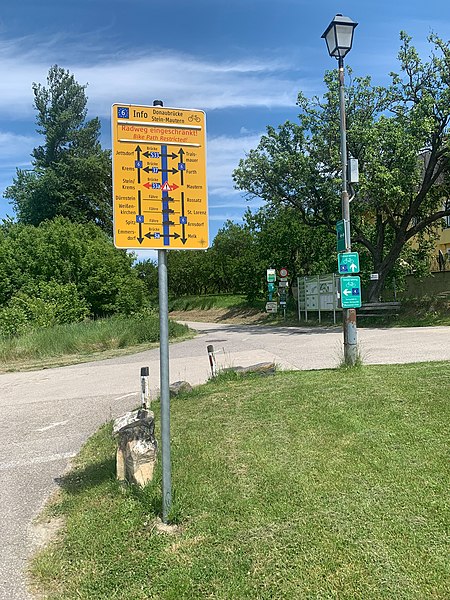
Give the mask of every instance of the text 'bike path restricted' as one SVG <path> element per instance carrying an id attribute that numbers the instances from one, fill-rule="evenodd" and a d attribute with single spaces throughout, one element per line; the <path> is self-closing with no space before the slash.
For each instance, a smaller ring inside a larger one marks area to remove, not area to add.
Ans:
<path id="1" fill-rule="evenodd" d="M 118 248 L 163 249 L 204 249 L 208 247 L 208 212 L 206 170 L 206 148 L 205 115 L 203 111 L 160 107 L 114 104 L 112 109 L 114 225 L 114 242 Z"/>

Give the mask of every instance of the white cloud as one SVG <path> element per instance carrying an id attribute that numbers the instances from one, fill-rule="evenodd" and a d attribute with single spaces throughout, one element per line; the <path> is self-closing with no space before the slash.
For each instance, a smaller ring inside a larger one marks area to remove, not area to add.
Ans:
<path id="1" fill-rule="evenodd" d="M 229 211 L 224 213 L 216 214 L 209 213 L 209 222 L 216 222 L 223 223 L 228 220 L 231 220 L 235 222 L 242 222 L 243 216 L 243 212 L 233 212 Z"/>
<path id="2" fill-rule="evenodd" d="M 37 144 L 37 137 L 18 135 L 10 132 L 0 131 L 0 219 L 5 213 L 12 214 L 13 211 L 6 200 L 2 198 L 5 189 L 12 184 L 15 173 L 17 168 L 31 168 L 31 159 L 30 154 L 32 150 Z"/>
<path id="3" fill-rule="evenodd" d="M 170 52 L 129 60 L 109 62 L 91 67 L 73 66 L 78 81 L 89 81 L 88 94 L 90 101 L 90 110 L 101 116 L 109 116 L 109 107 L 114 102 L 127 102 L 133 104 L 150 104 L 154 98 L 162 99 L 167 106 L 190 107 L 202 108 L 207 110 L 233 107 L 266 106 L 264 107 L 291 106 L 295 101 L 298 88 L 298 81 L 291 81 L 283 76 L 284 67 L 277 63 L 268 63 L 264 61 L 251 63 L 243 62 L 214 63 Z"/>
<path id="4" fill-rule="evenodd" d="M 38 137 L 20 135 L 9 132 L 0 131 L 0 169 L 7 169 L 18 166 L 19 167 L 23 167 L 29 165 L 31 160 L 30 155 L 33 148 L 38 144 Z"/>
<path id="5" fill-rule="evenodd" d="M 232 178 L 232 172 L 238 165 L 240 159 L 245 157 L 246 153 L 251 149 L 257 146 L 261 137 L 262 133 L 236 137 L 222 136 L 214 137 L 209 139 L 207 148 L 208 152 L 208 184 L 209 194 L 216 197 L 228 198 L 242 194 L 239 191 L 234 189 L 234 184 Z"/>
<path id="6" fill-rule="evenodd" d="M 257 199 L 253 199 L 250 203 L 246 200 L 242 192 L 234 188 L 234 183 L 232 179 L 232 172 L 238 165 L 240 159 L 245 157 L 246 153 L 257 146 L 263 133 L 235 137 L 227 136 L 219 136 L 208 139 L 208 162 L 207 167 L 209 202 L 209 222 L 221 224 L 228 219 L 238 223 L 242 221 L 246 208 L 257 209 L 265 203 Z"/>
<path id="7" fill-rule="evenodd" d="M 54 36 L 43 43 L 32 37 L 0 42 L 0 78 L 5 82 L 0 97 L 0 112 L 4 124 L 8 118 L 11 124 L 8 129 L 14 129 L 13 120 L 27 122 L 30 131 L 34 131 L 35 113 L 31 86 L 33 82 L 45 83 L 49 67 L 56 63 L 70 70 L 80 84 L 88 83 L 87 94 L 90 115 L 97 115 L 109 120 L 111 103 L 124 102 L 135 104 L 151 104 L 154 98 L 161 98 L 166 106 L 193 107 L 209 110 L 233 107 L 290 107 L 294 106 L 300 84 L 297 71 L 289 62 L 262 56 L 255 59 L 215 61 L 170 51 L 130 57 L 129 53 L 106 54 L 88 38 L 79 39 L 78 44 Z M 234 187 L 231 174 L 246 153 L 258 144 L 261 133 L 252 133 L 244 125 L 237 137 L 220 136 L 208 138 L 208 177 L 210 202 L 214 222 L 221 219 L 214 207 L 221 205 L 226 218 L 239 219 L 246 205 L 244 198 Z M 24 136 L 0 130 L 0 166 L 3 188 L 10 184 L 16 167 L 27 167 L 30 162 L 30 151 L 43 141 L 37 136 Z"/>
<path id="8" fill-rule="evenodd" d="M 62 45 L 62 40 L 55 37 L 44 44 L 32 38 L 27 38 L 0 43 L 0 78 L 8 84 L 3 85 L 0 103 L 1 114 L 16 118 L 28 118 L 33 112 L 31 82 L 44 82 L 49 68 L 52 64 L 57 63 L 73 72 L 78 82 L 88 84 L 89 112 L 104 117 L 109 116 L 111 103 L 124 102 L 135 104 L 151 104 L 154 98 L 161 98 L 167 106 L 183 106 L 203 108 L 208 110 L 229 107 L 275 107 L 292 106 L 295 102 L 299 87 L 305 88 L 305 82 L 301 82 L 295 65 L 262 56 L 252 60 L 231 59 L 224 61 L 213 61 L 172 51 L 150 53 L 143 56 L 135 55 L 132 59 L 118 52 L 114 56 L 106 55 L 96 48 L 94 52 L 89 50 L 89 40 L 83 39 L 77 44 Z M 81 46 L 91 62 L 79 60 Z M 96 57 L 96 62 L 92 64 L 92 57 Z"/>

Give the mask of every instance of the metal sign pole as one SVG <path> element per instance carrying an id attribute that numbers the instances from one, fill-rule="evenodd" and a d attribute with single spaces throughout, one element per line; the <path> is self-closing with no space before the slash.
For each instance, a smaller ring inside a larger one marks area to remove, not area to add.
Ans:
<path id="1" fill-rule="evenodd" d="M 160 338 L 160 392 L 161 414 L 161 441 L 162 463 L 162 519 L 164 523 L 167 523 L 169 513 L 172 503 L 171 476 L 170 420 L 169 364 L 169 343 L 168 320 L 168 288 L 167 265 L 167 250 L 158 250 L 158 272 L 159 294 Z"/>
<path id="2" fill-rule="evenodd" d="M 339 57 L 338 67 L 339 79 L 340 128 L 340 144 L 342 175 L 342 190 L 341 194 L 342 212 L 342 217 L 345 223 L 350 229 L 350 207 L 349 196 L 347 186 L 347 153 L 346 130 L 345 103 L 344 74 L 344 62 L 342 57 Z M 344 356 L 345 364 L 352 366 L 356 364 L 357 356 L 357 335 L 356 312 L 355 308 L 347 308 L 343 307 L 343 326 L 344 348 Z M 345 251 L 351 253 L 351 239 L 349 231 Z"/>

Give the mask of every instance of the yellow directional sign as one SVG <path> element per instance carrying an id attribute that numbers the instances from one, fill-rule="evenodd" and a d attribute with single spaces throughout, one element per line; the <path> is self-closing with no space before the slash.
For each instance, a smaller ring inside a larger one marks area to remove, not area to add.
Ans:
<path id="1" fill-rule="evenodd" d="M 113 104 L 112 110 L 113 196 L 114 218 L 114 242 L 116 247 L 131 249 L 204 249 L 209 247 L 207 186 L 206 177 L 206 144 L 205 115 L 204 111 L 153 106 L 139 106 L 124 104 Z"/>

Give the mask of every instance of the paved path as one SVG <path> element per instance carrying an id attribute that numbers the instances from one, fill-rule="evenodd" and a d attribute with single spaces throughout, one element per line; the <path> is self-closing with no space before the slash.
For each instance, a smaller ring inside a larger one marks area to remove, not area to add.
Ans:
<path id="1" fill-rule="evenodd" d="M 3 417 L 2 442 L 0 449 L 0 498 L 2 514 L 0 533 L 2 541 L 0 553 L 0 600 L 24 600 L 29 598 L 25 589 L 23 573 L 27 558 L 36 546 L 30 524 L 57 485 L 57 481 L 67 467 L 70 458 L 78 452 L 83 442 L 104 422 L 136 406 L 138 402 L 140 366 L 150 366 L 152 394 L 156 393 L 159 377 L 159 349 L 103 361 L 32 372 L 0 374 L 0 409 Z M 342 333 L 340 328 L 322 329 L 290 328 L 192 323 L 201 333 L 195 339 L 170 346 L 170 382 L 183 379 L 193 384 L 203 383 L 210 376 L 206 346 L 213 343 L 219 367 L 244 366 L 264 361 L 275 361 L 282 369 L 315 369 L 336 367 L 342 356 Z M 363 359 L 367 363 L 399 363 L 434 360 L 450 360 L 450 327 L 430 328 L 360 329 L 358 333 Z"/>

